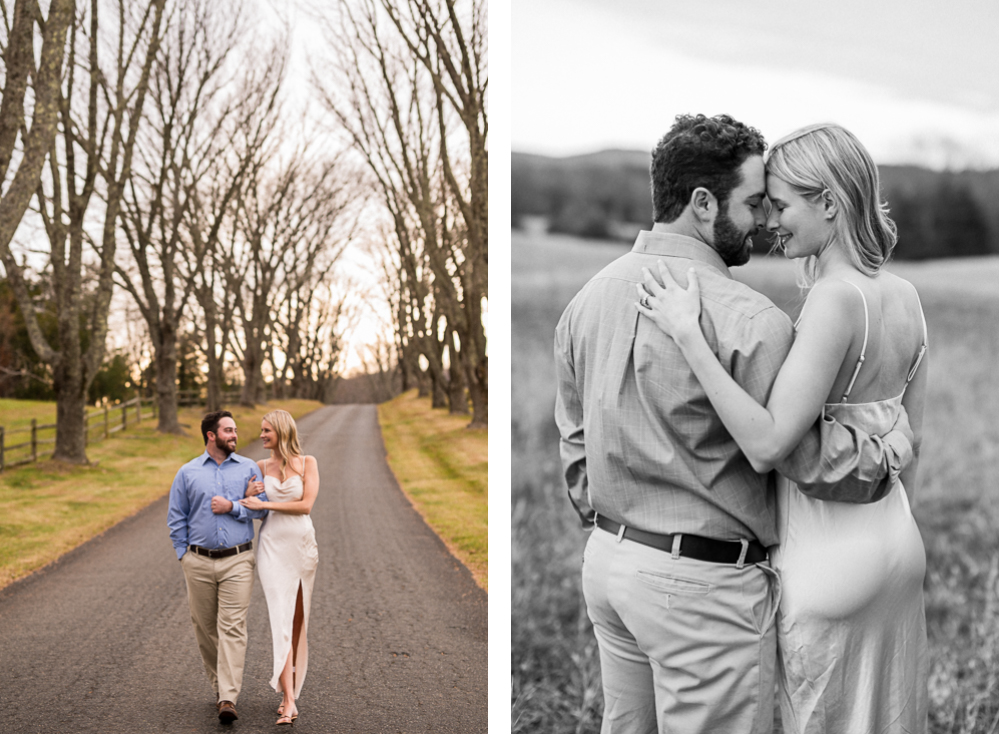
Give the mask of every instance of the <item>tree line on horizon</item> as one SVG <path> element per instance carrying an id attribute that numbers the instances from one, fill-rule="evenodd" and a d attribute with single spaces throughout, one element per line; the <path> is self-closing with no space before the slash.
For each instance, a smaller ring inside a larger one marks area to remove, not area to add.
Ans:
<path id="1" fill-rule="evenodd" d="M 560 158 L 513 153 L 511 183 L 512 228 L 524 226 L 527 217 L 543 217 L 547 231 L 592 239 L 632 241 L 639 230 L 650 228 L 652 209 L 647 155 L 637 152 L 609 151 L 590 155 Z M 884 196 L 898 229 L 899 243 L 893 257 L 897 259 L 920 259 L 998 254 L 998 171 L 934 171 L 914 166 L 879 166 Z M 754 252 L 767 252 L 764 235 L 757 235 L 760 241 Z"/>
<path id="2" fill-rule="evenodd" d="M 0 393 L 53 397 L 58 402 L 55 459 L 85 463 L 84 415 L 87 404 L 142 386 L 158 401 L 158 430 L 178 433 L 178 389 L 205 388 L 208 410 L 220 407 L 223 390 L 239 387 L 241 405 L 255 405 L 269 396 L 330 400 L 342 366 L 345 342 L 365 303 L 382 302 L 393 315 L 394 339 L 371 346 L 369 361 L 388 390 L 401 381 L 432 393 L 434 385 L 450 385 L 450 408 L 485 424 L 487 392 L 483 311 L 486 295 L 486 18 L 483 0 L 342 0 L 304 10 L 328 41 L 311 59 L 310 96 L 320 110 L 292 103 L 288 79 L 292 32 L 285 19 L 265 23 L 258 7 L 234 0 L 52 0 L 44 10 L 36 0 L 18 0 L 2 7 L 0 147 Z M 349 245 L 369 255 L 380 283 L 372 289 L 351 281 L 343 262 Z M 107 343 L 110 328 L 126 346 L 109 355 Z"/>

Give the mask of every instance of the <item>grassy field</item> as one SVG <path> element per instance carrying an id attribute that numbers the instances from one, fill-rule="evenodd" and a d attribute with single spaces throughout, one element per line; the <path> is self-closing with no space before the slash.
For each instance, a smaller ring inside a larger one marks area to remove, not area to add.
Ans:
<path id="1" fill-rule="evenodd" d="M 155 433 L 155 421 L 150 419 L 88 447 L 89 466 L 68 466 L 48 459 L 0 473 L 0 588 L 48 563 L 145 507 L 168 492 L 178 468 L 205 450 L 199 427 L 203 409 L 191 408 L 180 411 L 180 421 L 187 432 L 187 436 L 168 436 Z M 259 437 L 260 418 L 270 410 L 281 407 L 297 418 L 321 406 L 317 401 L 288 400 L 272 402 L 253 409 L 230 407 L 240 431 L 240 447 Z M 30 411 L 37 407 L 40 421 L 54 420 L 54 404 L 4 401 L 0 405 L 0 424 L 10 420 L 30 420 Z"/>
<path id="2" fill-rule="evenodd" d="M 930 377 L 921 468 L 922 486 L 913 507 L 927 551 L 925 597 L 931 660 L 929 730 L 934 734 L 985 733 L 997 731 L 998 689 L 998 428 L 998 267 L 996 258 L 895 264 L 890 269 L 917 285 L 928 321 Z M 586 243 L 573 238 L 512 232 L 512 732 L 585 733 L 600 731 L 602 700 L 596 644 L 580 593 L 580 561 L 586 537 L 567 499 L 559 465 L 558 434 L 551 415 L 554 403 L 553 330 L 565 305 L 590 276 L 629 248 L 620 245 Z M 801 304 L 791 264 L 783 260 L 756 260 L 733 274 L 767 294 L 786 311 L 795 314 Z"/>
<path id="3" fill-rule="evenodd" d="M 445 410 L 430 409 L 430 398 L 418 398 L 416 389 L 378 406 L 379 418 L 390 466 L 402 489 L 417 510 L 450 550 L 470 571 L 480 588 L 488 590 L 488 469 L 487 430 L 468 430 L 469 416 L 452 416 Z"/>

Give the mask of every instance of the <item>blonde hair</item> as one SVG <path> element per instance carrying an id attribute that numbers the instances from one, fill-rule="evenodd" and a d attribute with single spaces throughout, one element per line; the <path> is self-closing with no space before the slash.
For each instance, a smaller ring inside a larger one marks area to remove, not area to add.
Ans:
<path id="1" fill-rule="evenodd" d="M 296 423 L 289 412 L 282 410 L 275 410 L 264 415 L 262 420 L 268 422 L 275 431 L 277 447 L 275 451 L 281 459 L 280 470 L 281 480 L 285 482 L 285 471 L 291 458 L 303 458 L 303 454 L 299 440 Z M 295 472 L 304 475 L 304 458 L 301 472 Z"/>
<path id="2" fill-rule="evenodd" d="M 857 138 L 843 127 L 829 122 L 804 127 L 777 141 L 769 151 L 765 160 L 767 174 L 777 176 L 810 202 L 818 202 L 825 192 L 829 192 L 838 208 L 834 224 L 836 235 L 846 247 L 850 260 L 859 271 L 870 276 L 876 275 L 890 258 L 897 242 L 897 227 L 888 214 L 888 205 L 881 198 L 879 171 L 867 151 Z M 805 257 L 799 284 L 809 288 L 816 280 L 816 256 Z"/>

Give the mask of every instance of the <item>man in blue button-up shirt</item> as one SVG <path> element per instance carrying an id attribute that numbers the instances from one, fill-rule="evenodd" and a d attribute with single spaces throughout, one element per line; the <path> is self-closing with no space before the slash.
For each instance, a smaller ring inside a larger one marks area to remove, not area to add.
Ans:
<path id="1" fill-rule="evenodd" d="M 237 718 L 235 706 L 241 686 L 247 640 L 246 618 L 252 590 L 255 561 L 252 546 L 254 532 L 253 519 L 262 519 L 268 512 L 250 510 L 239 503 L 251 483 L 263 481 L 260 469 L 253 461 L 234 453 L 237 442 L 237 427 L 230 411 L 216 411 L 205 416 L 200 427 L 206 443 L 206 452 L 185 465 L 178 471 L 170 491 L 168 525 L 173 546 L 184 571 L 192 618 L 200 651 L 216 696 L 220 722 L 230 723 Z"/>

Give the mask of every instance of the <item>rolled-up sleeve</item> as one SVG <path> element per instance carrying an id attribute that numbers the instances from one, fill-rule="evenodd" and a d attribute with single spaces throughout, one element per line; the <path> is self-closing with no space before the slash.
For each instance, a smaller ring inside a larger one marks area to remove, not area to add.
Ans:
<path id="1" fill-rule="evenodd" d="M 852 503 L 870 503 L 882 499 L 890 490 L 899 474 L 912 460 L 912 435 L 905 410 L 901 409 L 899 418 L 891 431 L 883 436 L 870 435 L 854 427 L 842 424 L 823 414 L 811 428 L 797 447 L 776 468 L 782 475 L 795 482 L 801 492 L 816 499 Z"/>
<path id="2" fill-rule="evenodd" d="M 557 389 L 555 405 L 555 420 L 560 433 L 560 455 L 569 498 L 580 517 L 583 527 L 588 528 L 594 525 L 595 513 L 589 500 L 584 429 L 583 407 L 579 391 L 573 356 L 573 347 L 570 327 L 572 302 L 562 316 L 555 332 L 554 351 L 557 381 Z"/>
<path id="3" fill-rule="evenodd" d="M 252 510 L 242 505 L 239 500 L 243 498 L 241 497 L 232 500 L 233 506 L 229 514 L 237 520 L 241 522 L 249 522 L 255 519 L 262 519 L 267 516 L 268 510 L 264 509 L 256 510 Z M 243 487 L 247 485 L 251 478 L 255 481 L 262 481 L 262 475 L 258 466 L 255 463 L 251 463 L 252 468 L 247 473 L 244 481 L 242 481 Z M 267 501 L 266 494 L 262 493 L 257 497 L 262 501 Z"/>

